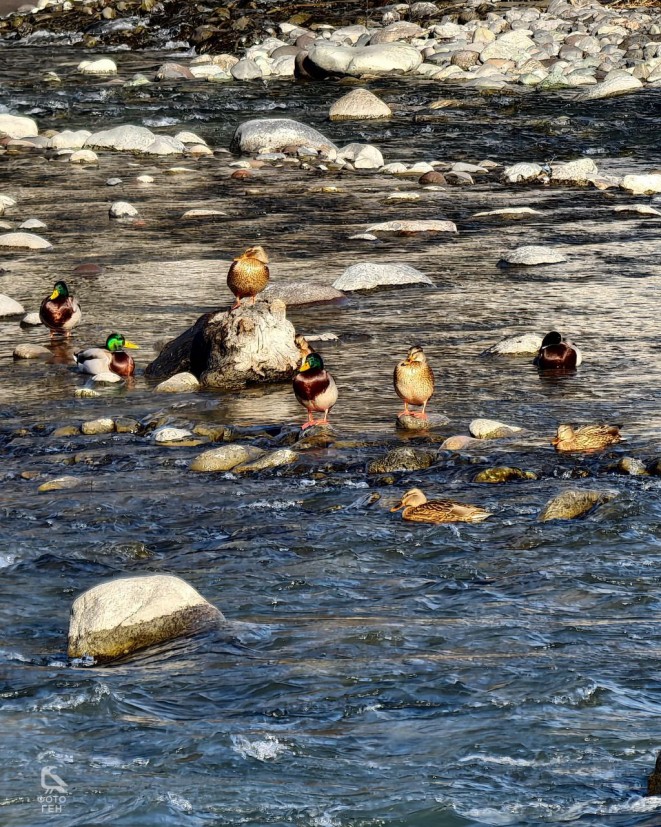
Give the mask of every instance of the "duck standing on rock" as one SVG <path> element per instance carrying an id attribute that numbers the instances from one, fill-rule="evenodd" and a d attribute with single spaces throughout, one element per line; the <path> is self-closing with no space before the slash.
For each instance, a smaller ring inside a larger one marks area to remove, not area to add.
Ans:
<path id="1" fill-rule="evenodd" d="M 490 517 L 491 513 L 477 506 L 466 504 L 444 499 L 434 500 L 428 500 L 425 494 L 420 489 L 414 488 L 405 493 L 398 504 L 392 508 L 391 513 L 403 509 L 403 520 L 431 523 L 480 522 Z"/>
<path id="2" fill-rule="evenodd" d="M 551 441 L 558 452 L 591 452 L 601 450 L 610 445 L 621 442 L 620 430 L 618 426 L 600 425 L 589 425 L 574 429 L 570 424 L 561 424 L 557 430 L 557 436 Z"/>
<path id="3" fill-rule="evenodd" d="M 227 278 L 227 285 L 236 298 L 236 303 L 231 307 L 234 309 L 241 306 L 241 299 L 250 297 L 254 306 L 256 295 L 265 289 L 269 280 L 268 255 L 261 246 L 253 246 L 248 249 L 240 256 L 234 259 L 230 267 Z"/>
<path id="4" fill-rule="evenodd" d="M 574 369 L 582 363 L 582 355 L 576 346 L 566 339 L 558 331 L 552 331 L 545 336 L 533 364 L 542 369 Z"/>
<path id="5" fill-rule="evenodd" d="M 94 375 L 110 371 L 124 377 L 132 376 L 135 371 L 135 364 L 131 355 L 124 352 L 124 348 L 138 349 L 138 345 L 126 340 L 122 334 L 113 333 L 108 336 L 104 349 L 99 347 L 86 349 L 75 354 L 75 360 L 80 371 Z"/>
<path id="6" fill-rule="evenodd" d="M 406 359 L 398 363 L 395 369 L 393 378 L 395 391 L 404 402 L 404 409 L 398 416 L 412 416 L 427 419 L 426 406 L 434 392 L 435 382 L 433 372 L 421 347 L 415 345 L 409 349 Z M 422 406 L 422 411 L 409 411 L 408 405 Z"/>
<path id="7" fill-rule="evenodd" d="M 304 358 L 298 372 L 293 379 L 293 389 L 298 402 L 308 410 L 308 420 L 302 425 L 303 429 L 318 424 L 327 424 L 329 412 L 337 402 L 338 396 L 338 389 L 332 376 L 325 368 L 322 358 L 319 353 L 312 351 Z M 315 422 L 313 415 L 314 411 L 323 412 L 324 418 Z"/>
<path id="8" fill-rule="evenodd" d="M 79 303 L 69 292 L 67 284 L 63 281 L 56 281 L 53 291 L 40 305 L 39 315 L 41 321 L 50 331 L 50 335 L 61 334 L 69 337 L 72 329 L 81 321 L 82 315 Z"/>

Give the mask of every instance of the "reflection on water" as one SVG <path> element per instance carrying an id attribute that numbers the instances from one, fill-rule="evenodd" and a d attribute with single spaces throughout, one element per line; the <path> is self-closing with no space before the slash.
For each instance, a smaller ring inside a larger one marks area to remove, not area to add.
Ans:
<path id="1" fill-rule="evenodd" d="M 41 824 L 40 767 L 54 765 L 71 790 L 60 824 L 175 825 L 229 824 L 364 825 L 532 825 L 573 821 L 591 827 L 651 827 L 659 822 L 659 800 L 640 798 L 658 745 L 658 630 L 661 509 L 658 478 L 608 475 L 605 470 L 624 454 L 650 459 L 659 454 L 658 361 L 659 222 L 613 215 L 612 206 L 633 200 L 617 191 L 505 188 L 494 178 L 466 189 L 421 191 L 416 183 L 371 175 L 329 175 L 342 193 L 318 193 L 326 179 L 313 171 L 262 169 L 249 183 L 232 181 L 225 158 L 185 162 L 189 175 L 160 176 L 172 161 L 102 155 L 100 168 L 79 168 L 19 153 L 2 159 L 0 190 L 20 196 L 7 219 L 40 217 L 56 249 L 47 255 L 2 254 L 0 288 L 33 311 L 56 279 L 65 276 L 82 304 L 85 318 L 70 343 L 54 343 L 52 363 L 11 361 L 16 342 L 48 343 L 43 329 L 25 330 L 14 320 L 0 322 L 2 489 L 0 530 L 3 726 L 6 744 L 3 825 Z M 301 332 L 335 332 L 341 342 L 322 349 L 341 391 L 333 422 L 358 447 L 309 452 L 298 469 L 246 479 L 227 474 L 194 476 L 186 469 L 197 448 L 157 448 L 148 436 L 53 437 L 53 427 L 103 415 L 250 426 L 264 448 L 277 444 L 280 425 L 304 418 L 288 386 L 157 398 L 140 374 L 132 387 L 94 400 L 73 398 L 83 380 L 71 366 L 71 349 L 102 343 L 111 328 L 139 342 L 138 372 L 153 358 L 155 342 L 175 335 L 205 310 L 230 303 L 225 277 L 230 256 L 258 240 L 272 252 L 274 279 L 331 283 L 348 264 L 361 260 L 404 261 L 430 274 L 436 285 L 351 296 L 346 304 L 292 308 L 288 315 Z M 291 115 L 315 124 L 336 140 L 374 139 L 389 160 L 488 158 L 498 161 L 574 156 L 597 148 L 605 171 L 637 170 L 660 163 L 652 116 L 659 91 L 586 109 L 565 97 L 513 96 L 445 114 L 439 124 L 414 124 L 412 109 L 449 91 L 423 81 L 374 85 L 404 107 L 391 125 L 325 124 L 328 103 L 341 92 L 335 85 L 158 86 L 139 92 L 72 76 L 80 54 L 4 50 L 13 60 L 3 84 L 18 111 L 34 114 L 42 127 L 86 126 L 130 120 L 176 119 L 224 147 L 235 124 L 257 112 Z M 233 621 L 227 629 L 104 668 L 67 669 L 64 653 L 69 607 L 76 593 L 114 575 L 171 571 L 192 583 Z M 365 473 L 367 461 L 397 443 L 392 368 L 413 341 L 424 346 L 439 380 L 432 408 L 451 417 L 444 434 L 466 432 L 469 419 L 486 415 L 528 428 L 520 440 L 460 455 L 443 452 L 429 470 L 399 475 L 393 488 Z M 541 376 L 528 359 L 478 357 L 504 334 L 555 328 L 577 341 L 586 360 L 576 374 Z M 482 525 L 408 526 L 387 509 L 410 486 L 484 505 L 496 516 Z M 628 441 L 601 456 L 558 457 L 548 443 L 558 421 L 620 423 Z M 617 489 L 619 496 L 582 521 L 539 524 L 535 518 L 549 497 L 569 487 Z M 348 240 L 377 220 L 443 217 L 458 223 L 457 237 Z M 527 271 L 497 267 L 503 250 L 540 241 L 563 249 L 569 262 Z M 495 486 L 473 484 L 476 471 L 500 463 L 536 471 L 540 479 Z M 473 219 L 473 213 L 512 204 L 535 207 L 543 214 L 523 223 Z M 108 203 L 121 197 L 139 206 L 144 226 L 108 221 Z M 39 482 L 66 473 L 82 479 L 79 489 L 37 494 Z M 184 210 L 213 203 L 228 215 L 215 223 L 181 220 Z M 126 74 L 157 66 L 160 55 L 119 55 Z M 37 78 L 48 68 L 64 74 L 62 88 L 44 89 Z M 420 201 L 393 205 L 384 195 L 409 188 L 420 193 Z M 100 277 L 71 272 L 82 260 L 104 264 Z M 157 177 L 150 189 L 134 183 L 142 171 Z M 569 114 L 571 130 L 549 122 Z"/>

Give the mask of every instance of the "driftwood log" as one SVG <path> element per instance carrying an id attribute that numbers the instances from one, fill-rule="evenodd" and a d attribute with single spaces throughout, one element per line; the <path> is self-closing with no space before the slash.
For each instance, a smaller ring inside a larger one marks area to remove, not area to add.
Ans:
<path id="1" fill-rule="evenodd" d="M 260 301 L 253 306 L 245 304 L 234 310 L 208 313 L 200 317 L 195 324 L 175 339 L 166 344 L 156 359 L 147 366 L 144 374 L 149 378 L 160 381 L 178 373 L 188 371 L 197 376 L 203 386 L 211 388 L 234 388 L 256 383 L 287 381 L 292 377 L 300 361 L 300 352 L 295 342 L 295 329 L 286 317 L 286 305 L 278 299 L 271 302 Z"/>

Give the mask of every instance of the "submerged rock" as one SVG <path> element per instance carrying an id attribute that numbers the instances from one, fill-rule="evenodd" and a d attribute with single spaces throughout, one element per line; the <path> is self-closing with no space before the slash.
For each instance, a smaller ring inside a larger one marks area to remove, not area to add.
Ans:
<path id="1" fill-rule="evenodd" d="M 496 217 L 514 220 L 522 219 L 536 215 L 543 215 L 540 211 L 527 207 L 509 207 L 488 211 L 478 212 L 473 214 L 472 218 L 485 217 Z"/>
<path id="2" fill-rule="evenodd" d="M 28 343 L 21 343 L 14 348 L 13 357 L 16 359 L 24 359 L 49 358 L 52 354 L 48 348 L 40 345 Z M 2 314 L 0 308 L 0 317 Z M 0 298 L 0 305 L 1 303 L 1 297 Z"/>
<path id="3" fill-rule="evenodd" d="M 487 483 L 496 484 L 525 479 L 528 480 L 534 480 L 538 479 L 537 475 L 533 472 L 514 467 L 500 466 L 481 470 L 474 478 L 473 482 L 480 483 Z"/>
<path id="4" fill-rule="evenodd" d="M 186 582 L 172 575 L 155 574 L 115 579 L 96 586 L 80 595 L 72 604 L 68 642 L 68 655 L 73 658 L 89 656 L 100 662 L 109 661 L 159 643 L 194 634 L 217 625 L 224 619 L 222 614 Z"/>
<path id="5" fill-rule="evenodd" d="M 598 167 L 591 158 L 583 158 L 577 160 L 552 166 L 551 180 L 555 182 L 581 184 L 586 184 L 598 175 Z"/>
<path id="6" fill-rule="evenodd" d="M 296 282 L 284 283 L 278 282 L 269 284 L 260 296 L 268 301 L 279 300 L 288 305 L 302 305 L 335 301 L 345 299 L 344 293 L 330 286 L 316 284 L 308 282 Z"/>
<path id="7" fill-rule="evenodd" d="M 394 472 L 423 470 L 431 466 L 436 461 L 436 455 L 434 452 L 408 447 L 397 447 L 382 457 L 374 460 L 368 464 L 368 473 L 390 473 Z"/>
<path id="8" fill-rule="evenodd" d="M 334 144 L 319 132 L 311 127 L 292 119 L 284 118 L 255 119 L 244 122 L 236 129 L 231 141 L 230 150 L 236 153 L 250 153 L 280 151 L 284 148 L 302 146 L 311 147 L 319 151 L 326 152 L 332 149 L 337 149 Z"/>
<path id="9" fill-rule="evenodd" d="M 446 220 L 394 220 L 373 225 L 367 228 L 367 233 L 378 234 L 412 235 L 421 234 L 456 233 L 457 228 L 453 221 Z"/>
<path id="10" fill-rule="evenodd" d="M 540 177 L 543 173 L 543 169 L 539 164 L 522 162 L 506 168 L 503 172 L 503 176 L 508 183 L 515 183 L 533 181 Z"/>
<path id="11" fill-rule="evenodd" d="M 466 435 L 455 435 L 446 439 L 440 446 L 442 450 L 457 451 L 476 446 L 480 446 L 483 447 L 482 440 Z"/>
<path id="12" fill-rule="evenodd" d="M 196 376 L 189 372 L 182 372 L 174 375 L 157 385 L 154 391 L 164 393 L 177 393 L 192 392 L 199 389 L 200 384 Z"/>
<path id="13" fill-rule="evenodd" d="M 232 469 L 234 473 L 249 473 L 278 468 L 291 464 L 297 461 L 299 457 L 296 451 L 287 448 L 283 448 L 263 455 L 253 461 L 236 466 Z"/>
<path id="14" fill-rule="evenodd" d="M 530 266 L 546 264 L 562 263 L 567 261 L 566 257 L 558 251 L 546 246 L 536 245 L 525 245 L 508 252 L 503 256 L 502 261 L 511 265 Z"/>
<path id="15" fill-rule="evenodd" d="M 346 269 L 340 277 L 334 282 L 333 287 L 338 290 L 346 291 L 367 290 L 382 286 L 401 286 L 415 284 L 433 285 L 432 280 L 426 275 L 411 266 L 404 264 L 381 264 L 373 262 L 364 262 L 359 264 L 352 265 Z"/>
<path id="16" fill-rule="evenodd" d="M 80 478 L 72 476 L 62 476 L 57 478 L 46 481 L 38 487 L 38 491 L 43 493 L 46 492 L 60 490 L 67 490 L 77 488 L 81 486 L 83 482 Z"/>
<path id="17" fill-rule="evenodd" d="M 585 514 L 598 504 L 613 499 L 617 494 L 610 492 L 570 489 L 550 499 L 538 517 L 540 521 L 546 521 L 558 519 L 573 519 Z"/>
<path id="18" fill-rule="evenodd" d="M 101 58 L 94 61 L 83 60 L 78 66 L 78 71 L 84 74 L 97 75 L 112 75 L 117 73 L 117 66 L 114 61 L 108 58 Z"/>
<path id="19" fill-rule="evenodd" d="M 253 462 L 265 454 L 264 450 L 253 446 L 230 443 L 220 447 L 208 450 L 198 455 L 189 466 L 190 470 L 200 472 L 209 472 L 228 471 L 238 466 Z"/>

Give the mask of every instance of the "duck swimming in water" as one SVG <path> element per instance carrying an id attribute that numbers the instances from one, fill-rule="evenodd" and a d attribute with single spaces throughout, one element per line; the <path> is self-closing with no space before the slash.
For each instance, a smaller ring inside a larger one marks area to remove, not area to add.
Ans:
<path id="1" fill-rule="evenodd" d="M 409 349 L 407 357 L 396 366 L 393 377 L 394 387 L 397 394 L 404 402 L 404 409 L 398 416 L 412 416 L 427 419 L 426 406 L 434 391 L 435 383 L 433 372 L 421 347 L 415 346 Z M 422 411 L 410 411 L 408 405 L 422 406 Z"/>
<path id="2" fill-rule="evenodd" d="M 53 292 L 42 301 L 39 312 L 40 321 L 50 330 L 50 335 L 59 334 L 70 335 L 73 328 L 81 321 L 82 315 L 79 303 L 70 293 L 67 284 L 63 281 L 57 281 L 54 286 Z"/>
<path id="3" fill-rule="evenodd" d="M 572 369 L 578 367 L 582 361 L 582 356 L 578 348 L 556 331 L 552 331 L 545 336 L 541 346 L 534 360 L 533 364 L 542 369 Z"/>
<path id="4" fill-rule="evenodd" d="M 138 345 L 126 340 L 122 334 L 114 333 L 109 335 L 106 341 L 105 348 L 96 347 L 86 349 L 75 354 L 75 361 L 82 372 L 94 375 L 110 371 L 122 376 L 133 376 L 135 369 L 135 364 L 131 355 L 124 352 L 124 348 L 138 349 Z"/>
<path id="5" fill-rule="evenodd" d="M 480 522 L 490 517 L 491 513 L 477 506 L 466 504 L 444 499 L 434 500 L 428 500 L 425 494 L 420 489 L 414 488 L 405 493 L 398 504 L 392 508 L 391 513 L 403 509 L 403 520 L 430 523 Z"/>
<path id="6" fill-rule="evenodd" d="M 293 381 L 293 389 L 298 402 L 308 410 L 308 418 L 302 427 L 304 429 L 316 424 L 326 424 L 328 420 L 328 414 L 338 400 L 338 390 L 332 375 L 325 369 L 323 360 L 319 353 L 312 351 L 305 357 Z M 315 422 L 313 415 L 314 411 L 323 412 L 324 418 Z"/>
<path id="7" fill-rule="evenodd" d="M 236 303 L 231 307 L 234 309 L 241 306 L 241 299 L 250 297 L 254 306 L 256 295 L 266 288 L 269 280 L 268 255 L 261 246 L 253 246 L 248 249 L 240 256 L 234 259 L 227 276 L 227 285 L 236 298 Z"/>
<path id="8" fill-rule="evenodd" d="M 558 427 L 556 437 L 551 441 L 558 452 L 590 452 L 604 449 L 608 446 L 621 441 L 620 430 L 618 426 L 600 425 L 589 425 L 574 429 L 570 424 L 562 424 Z"/>

